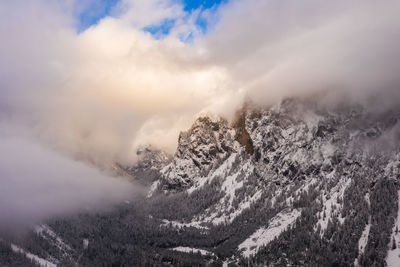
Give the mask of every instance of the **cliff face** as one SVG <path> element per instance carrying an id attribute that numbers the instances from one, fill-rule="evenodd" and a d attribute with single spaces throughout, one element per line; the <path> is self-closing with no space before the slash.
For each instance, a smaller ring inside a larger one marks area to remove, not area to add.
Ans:
<path id="1" fill-rule="evenodd" d="M 397 130 L 398 113 L 385 114 L 380 117 L 372 116 L 367 113 L 360 107 L 331 110 L 320 108 L 314 103 L 294 100 L 286 100 L 268 110 L 259 109 L 255 110 L 249 109 L 241 111 L 231 126 L 223 119 L 213 121 L 205 117 L 199 118 L 189 130 L 180 134 L 177 151 L 171 163 L 162 169 L 162 179 L 165 185 L 178 189 L 186 189 L 195 185 L 198 180 L 209 178 L 218 169 L 229 161 L 232 155 L 239 156 L 243 167 L 247 161 L 262 180 L 272 180 L 278 183 L 286 183 L 291 180 L 303 180 L 320 174 L 322 181 L 325 176 L 333 177 L 342 162 L 364 161 L 379 154 L 382 158 L 390 158 L 397 153 L 398 149 L 394 140 Z"/>
<path id="2" fill-rule="evenodd" d="M 177 151 L 171 163 L 162 170 L 162 176 L 165 182 L 166 188 L 173 189 L 187 188 L 193 185 L 195 178 L 208 176 L 214 170 L 236 150 L 238 146 L 234 139 L 235 131 L 229 126 L 227 121 L 223 119 L 219 119 L 213 120 L 207 117 L 200 117 L 189 130 L 180 134 L 179 138 Z"/>
<path id="3" fill-rule="evenodd" d="M 379 115 L 369 113 L 361 107 L 326 108 L 318 106 L 316 102 L 295 100 L 287 100 L 269 109 L 245 109 L 230 126 L 225 120 L 198 119 L 190 129 L 180 135 L 178 149 L 171 163 L 162 169 L 158 189 L 164 192 L 172 192 L 183 191 L 189 194 L 200 192 L 212 183 L 216 195 L 222 195 L 204 210 L 193 216 L 188 225 L 210 225 L 232 224 L 241 219 L 250 210 L 257 209 L 275 215 L 261 224 L 267 236 L 275 233 L 272 239 L 263 237 L 259 232 L 254 232 L 252 238 L 261 240 L 257 243 L 246 239 L 238 248 L 243 256 L 253 256 L 261 247 L 269 245 L 273 239 L 302 219 L 307 210 L 311 232 L 309 236 L 317 235 L 324 242 L 340 237 L 332 236 L 332 230 L 340 233 L 346 229 L 354 229 L 357 238 L 345 241 L 351 243 L 352 248 L 343 262 L 353 262 L 358 256 L 357 265 L 373 254 L 373 243 L 364 244 L 364 249 L 358 249 L 358 243 L 365 228 L 380 229 L 384 224 L 388 227 L 380 237 L 371 232 L 370 239 L 381 244 L 383 251 L 392 234 L 392 228 L 397 212 L 397 187 L 400 171 L 399 129 L 398 121 L 400 117 L 398 112 L 392 111 Z M 388 199 L 386 217 L 380 222 L 377 217 L 382 213 L 373 211 L 378 205 L 384 205 L 378 196 L 385 192 L 390 195 Z M 287 226 L 278 230 L 265 228 L 271 220 Z"/>

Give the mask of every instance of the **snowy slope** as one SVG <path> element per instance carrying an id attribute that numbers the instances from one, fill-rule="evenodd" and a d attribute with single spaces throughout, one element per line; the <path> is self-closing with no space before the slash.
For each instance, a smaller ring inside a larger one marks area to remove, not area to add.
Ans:
<path id="1" fill-rule="evenodd" d="M 388 267 L 396 267 L 400 266 L 400 191 L 398 191 L 398 202 L 399 200 L 397 217 L 395 223 L 395 224 L 392 231 L 391 240 L 389 244 L 388 245 L 389 248 L 386 260 L 387 264 Z M 395 240 L 396 246 L 395 250 L 392 248 L 392 240 Z"/>
<path id="2" fill-rule="evenodd" d="M 14 244 L 11 244 L 11 248 L 15 253 L 19 253 L 24 255 L 29 259 L 33 261 L 39 265 L 41 267 L 55 267 L 58 266 L 54 263 L 41 258 L 36 255 L 32 254 L 33 253 L 28 252 Z"/>
<path id="3" fill-rule="evenodd" d="M 202 117 L 198 119 L 188 131 L 181 133 L 176 154 L 171 162 L 161 170 L 161 179 L 153 183 L 149 198 L 156 192 L 168 194 L 176 192 L 186 192 L 190 195 L 200 191 L 212 182 L 217 181 L 218 191 L 222 196 L 205 209 L 196 214 L 191 219 L 168 221 L 163 224 L 178 228 L 189 226 L 204 230 L 204 224 L 210 229 L 214 226 L 234 224 L 236 220 L 247 220 L 241 217 L 245 212 L 259 208 L 267 210 L 272 208 L 278 215 L 269 222 L 269 226 L 260 225 L 257 231 L 244 239 L 238 248 L 246 256 L 254 255 L 261 245 L 268 243 L 282 232 L 300 216 L 299 205 L 313 201 L 316 220 L 312 224 L 314 231 L 320 230 L 319 235 L 322 240 L 330 222 L 340 222 L 333 227 L 344 227 L 348 213 L 343 213 L 346 196 L 354 189 L 354 174 L 364 173 L 363 182 L 372 189 L 381 173 L 393 180 L 400 176 L 400 159 L 394 148 L 392 154 L 379 150 L 396 131 L 398 114 L 392 114 L 384 119 L 372 116 L 359 107 L 338 108 L 328 109 L 317 104 L 301 100 L 289 99 L 268 109 L 260 108 L 250 108 L 240 111 L 237 119 L 230 123 L 222 119 Z M 357 249 L 361 256 L 368 242 L 371 224 L 367 224 L 358 241 Z M 288 210 L 299 211 L 295 214 L 286 214 Z M 383 157 L 374 155 L 381 153 Z"/>
<path id="4" fill-rule="evenodd" d="M 300 215 L 302 213 L 298 210 L 294 210 L 290 211 L 284 211 L 278 214 L 273 218 L 272 218 L 267 227 L 262 227 L 254 233 L 247 239 L 239 245 L 238 249 L 242 252 L 243 256 L 248 257 L 255 254 L 261 246 L 266 245 L 273 240 L 289 227 L 289 226 L 293 224 Z"/>

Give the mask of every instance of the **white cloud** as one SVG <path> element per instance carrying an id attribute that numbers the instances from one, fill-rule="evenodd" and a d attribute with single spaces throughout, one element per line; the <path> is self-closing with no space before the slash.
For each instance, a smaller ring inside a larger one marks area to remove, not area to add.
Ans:
<path id="1" fill-rule="evenodd" d="M 348 94 L 356 94 L 356 98 L 369 91 L 375 92 L 385 87 L 398 88 L 399 78 L 395 70 L 399 68 L 398 51 L 400 40 L 400 18 L 397 13 L 400 5 L 398 1 L 321 1 L 317 0 L 297 1 L 286 0 L 280 1 L 263 1 L 250 0 L 246 1 L 234 1 L 220 12 L 221 20 L 214 31 L 205 38 L 203 45 L 208 48 L 208 60 L 226 68 L 236 84 L 236 88 L 244 88 L 252 98 L 261 103 L 272 102 L 284 96 L 290 96 L 327 90 L 344 90 Z"/>
<path id="2" fill-rule="evenodd" d="M 285 96 L 300 95 L 329 90 L 343 91 L 358 96 L 371 91 L 377 93 L 376 88 L 389 88 L 396 91 L 399 80 L 396 70 L 400 67 L 397 51 L 400 46 L 398 1 L 377 2 L 373 1 L 336 1 L 328 3 L 316 0 L 296 1 L 285 0 L 279 1 L 233 1 L 218 10 L 220 21 L 209 34 L 197 38 L 193 44 L 182 43 L 177 35 L 187 30 L 194 25 L 194 19 L 190 20 L 180 4 L 169 0 L 145 1 L 125 0 L 117 7 L 113 17 L 103 19 L 98 24 L 79 34 L 74 30 L 71 12 L 64 13 L 60 6 L 44 0 L 1 3 L 2 16 L 0 33 L 5 41 L 0 44 L 2 61 L 0 65 L 2 98 L 0 105 L 35 125 L 35 133 L 55 147 L 74 155 L 78 154 L 94 162 L 132 161 L 135 153 L 134 145 L 141 142 L 154 141 L 173 152 L 179 130 L 186 128 L 199 112 L 215 111 L 228 116 L 249 96 L 261 104 L 271 103 Z M 169 37 L 158 40 L 140 29 L 144 26 L 159 23 L 166 19 L 177 19 L 177 24 Z"/>
<path id="3" fill-rule="evenodd" d="M 118 12 L 121 14 L 120 19 L 138 28 L 142 28 L 146 26 L 153 25 L 157 25 L 161 23 L 165 20 L 175 20 L 186 16 L 182 5 L 176 1 L 172 0 L 149 0 L 145 1 L 137 0 L 121 0 L 117 7 Z"/>

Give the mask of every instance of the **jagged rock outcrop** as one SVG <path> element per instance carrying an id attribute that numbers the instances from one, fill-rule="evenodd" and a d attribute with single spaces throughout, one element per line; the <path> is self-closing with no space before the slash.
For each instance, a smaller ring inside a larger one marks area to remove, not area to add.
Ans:
<path id="1" fill-rule="evenodd" d="M 234 139 L 235 131 L 229 126 L 227 121 L 221 118 L 215 119 L 214 120 L 208 117 L 199 117 L 188 131 L 180 133 L 178 143 L 177 151 L 172 162 L 162 170 L 163 179 L 166 181 L 167 189 L 177 189 L 190 187 L 193 183 L 193 177 L 206 177 L 210 172 L 216 168 L 234 152 L 237 147 L 237 145 Z"/>

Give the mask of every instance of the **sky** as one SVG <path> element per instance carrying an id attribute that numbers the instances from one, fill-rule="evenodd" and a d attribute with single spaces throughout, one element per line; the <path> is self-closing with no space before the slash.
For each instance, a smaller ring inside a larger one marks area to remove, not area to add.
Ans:
<path id="1" fill-rule="evenodd" d="M 3 147 L 0 157 L 0 188 L 12 188 L 13 194 L 1 194 L 1 203 L 17 203 L 25 201 L 24 196 L 37 205 L 29 207 L 31 214 L 41 214 L 40 218 L 32 216 L 34 220 L 77 209 L 77 202 L 88 203 L 100 202 L 103 188 L 108 186 L 107 173 L 98 176 L 99 186 L 93 188 L 99 170 L 109 169 L 115 162 L 128 165 L 135 163 L 137 147 L 150 144 L 155 147 L 174 153 L 180 131 L 187 130 L 198 116 L 212 114 L 232 119 L 234 112 L 250 99 L 257 105 L 270 106 L 287 97 L 305 97 L 317 94 L 328 94 L 332 99 L 387 109 L 399 103 L 400 67 L 400 2 L 396 0 L 378 1 L 337 0 L 333 1 L 311 0 L 235 0 L 223 1 L 133 0 L 106 1 L 90 0 L 15 0 L 0 2 L 0 143 Z M 8 221 L 25 219 L 26 209 L 17 204 L 11 214 L 6 206 L 0 204 L 0 212 L 9 214 Z M 40 178 L 50 167 L 45 164 L 58 157 L 59 172 L 67 175 L 56 175 L 53 171 L 49 177 Z M 110 192 L 109 201 L 116 201 L 126 195 L 117 193 L 123 185 L 113 180 L 114 187 Z M 57 194 L 48 193 L 43 199 L 43 192 L 47 192 L 50 181 Z M 15 155 L 11 163 L 8 154 Z M 56 195 L 63 195 L 62 202 Z M 51 204 L 44 209 L 44 202 Z M 74 190 L 77 186 L 84 191 Z"/>
<path id="2" fill-rule="evenodd" d="M 100 20 L 108 16 L 113 16 L 115 11 L 121 3 L 121 0 L 100 0 L 89 2 L 84 8 L 79 11 L 78 15 L 78 19 L 76 27 L 78 32 L 82 32 L 91 26 L 98 24 Z M 181 4 L 184 11 L 190 14 L 194 13 L 215 12 L 219 7 L 219 6 L 228 2 L 228 0 L 175 0 L 175 3 Z M 156 24 L 146 26 L 142 29 L 156 36 L 163 36 L 169 33 L 170 29 L 174 26 L 176 19 L 167 19 Z M 200 30 L 204 35 L 209 30 L 210 22 L 200 16 L 195 21 L 196 25 Z"/>

